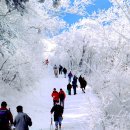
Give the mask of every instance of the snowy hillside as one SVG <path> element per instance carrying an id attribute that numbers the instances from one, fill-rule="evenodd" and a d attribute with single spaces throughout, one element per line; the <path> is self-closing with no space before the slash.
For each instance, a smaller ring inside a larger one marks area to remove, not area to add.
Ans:
<path id="1" fill-rule="evenodd" d="M 52 106 L 52 101 L 51 94 L 54 87 L 59 91 L 60 88 L 63 88 L 64 91 L 66 91 L 66 87 L 68 82 L 68 78 L 64 78 L 64 76 L 60 74 L 59 78 L 55 78 L 53 74 L 53 71 L 47 69 L 46 73 L 46 77 L 45 77 L 35 85 L 35 89 L 30 92 L 26 94 L 24 94 L 24 97 L 20 98 L 19 95 L 21 95 L 21 93 L 18 95 L 16 93 L 14 97 L 18 97 L 13 100 L 12 102 L 16 104 L 10 104 L 10 98 L 8 98 L 8 95 L 5 96 L 11 109 L 13 113 L 13 115 L 16 115 L 15 108 L 18 105 L 22 105 L 24 109 L 24 112 L 28 113 L 30 117 L 31 117 L 33 122 L 33 126 L 29 128 L 31 129 L 29 130 L 46 130 L 50 128 L 50 124 L 51 118 L 50 110 Z M 72 90 L 72 95 L 67 95 L 66 97 L 65 104 L 65 108 L 63 116 L 63 124 L 62 129 L 67 130 L 80 130 L 78 129 L 85 130 L 101 130 L 100 123 L 100 119 L 102 116 L 101 104 L 100 101 L 93 92 L 91 88 L 87 86 L 86 93 L 82 93 L 81 89 L 78 86 L 77 95 L 73 95 L 73 91 Z M 53 122 L 53 128 L 55 127 Z"/>
<path id="2" fill-rule="evenodd" d="M 57 88 L 58 92 L 61 87 L 66 93 L 66 86 L 68 82 L 67 78 L 65 79 L 62 74 L 58 79 L 54 77 L 52 68 L 55 64 L 59 66 L 60 64 L 68 70 L 70 70 L 79 77 L 79 75 L 83 76 L 87 81 L 88 85 L 86 89 L 86 94 L 82 93 L 81 89 L 78 86 L 77 95 L 66 96 L 64 116 L 62 129 L 69 130 L 71 129 L 76 130 L 82 129 L 83 130 L 130 130 L 130 79 L 129 81 L 130 73 L 130 0 L 1 0 L 0 3 L 0 103 L 4 100 L 8 103 L 8 106 L 15 117 L 16 113 L 16 105 L 22 105 L 25 112 L 29 114 L 33 121 L 33 126 L 29 129 L 34 130 L 46 130 L 50 129 L 50 123 L 51 117 L 50 110 L 53 104 L 51 94 L 53 88 Z M 46 63 L 47 60 L 49 64 L 47 68 Z"/>

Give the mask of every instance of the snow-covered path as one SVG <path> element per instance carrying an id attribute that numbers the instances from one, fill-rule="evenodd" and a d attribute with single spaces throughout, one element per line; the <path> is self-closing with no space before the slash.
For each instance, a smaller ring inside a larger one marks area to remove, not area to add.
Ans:
<path id="1" fill-rule="evenodd" d="M 24 108 L 24 112 L 28 114 L 32 118 L 33 124 L 33 126 L 29 128 L 31 129 L 29 130 L 48 130 L 50 129 L 50 125 L 51 117 L 50 110 L 53 104 L 51 95 L 53 88 L 57 88 L 58 92 L 61 87 L 66 93 L 66 87 L 68 83 L 68 79 L 63 77 L 63 75 L 60 75 L 59 78 L 55 78 L 53 74 L 49 68 L 47 72 L 46 71 L 46 76 L 42 80 L 35 84 L 35 88 L 27 95 L 26 95 L 21 99 L 17 102 L 17 105 L 22 105 Z M 72 95 L 68 95 L 66 96 L 64 113 L 63 118 L 63 122 L 62 129 L 65 130 L 103 130 L 97 125 L 98 121 L 102 115 L 100 102 L 99 100 L 93 92 L 90 87 L 86 87 L 86 94 L 82 93 L 81 89 L 79 87 L 77 90 L 77 95 L 73 95 L 73 91 L 72 90 Z M 53 129 L 54 127 L 54 122 L 53 124 Z"/>

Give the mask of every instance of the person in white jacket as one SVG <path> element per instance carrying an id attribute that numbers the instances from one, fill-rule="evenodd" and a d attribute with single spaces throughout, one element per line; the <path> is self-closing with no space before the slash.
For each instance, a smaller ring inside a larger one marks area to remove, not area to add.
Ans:
<path id="1" fill-rule="evenodd" d="M 27 126 L 32 126 L 32 122 L 30 117 L 25 113 L 23 113 L 23 107 L 22 106 L 18 106 L 16 107 L 18 114 L 15 118 L 14 122 L 15 130 L 29 130 L 29 127 Z"/>
<path id="2" fill-rule="evenodd" d="M 55 65 L 53 68 L 55 77 L 58 78 L 58 67 Z"/>

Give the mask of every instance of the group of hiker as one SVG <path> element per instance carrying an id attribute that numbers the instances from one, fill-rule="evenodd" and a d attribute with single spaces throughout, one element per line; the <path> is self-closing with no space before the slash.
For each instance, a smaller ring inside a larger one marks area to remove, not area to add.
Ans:
<path id="1" fill-rule="evenodd" d="M 51 115 L 54 111 L 54 120 L 56 129 L 54 130 L 57 130 L 61 128 L 62 121 L 63 119 L 63 115 L 62 117 L 64 110 L 64 103 L 66 95 L 62 88 L 61 88 L 59 92 L 57 92 L 56 88 L 54 88 L 52 93 L 51 95 L 53 99 L 53 106 L 50 112 L 51 112 Z M 67 85 L 67 89 L 68 95 L 71 95 L 71 89 L 73 88 L 74 95 L 78 94 L 77 93 L 76 90 L 78 86 L 77 83 L 79 80 L 80 87 L 82 90 L 84 94 L 85 92 L 85 88 L 87 84 L 87 82 L 84 77 L 83 78 L 80 74 L 79 78 L 75 75 L 73 75 L 71 71 L 68 74 L 68 81 L 69 83 Z M 64 74 L 65 79 L 67 74 L 67 69 L 63 67 L 60 64 L 58 68 L 56 65 L 53 67 L 55 76 L 58 78 L 58 73 L 59 71 L 59 75 L 62 74 L 63 71 Z M 63 70 L 65 69 L 66 71 Z"/>
<path id="2" fill-rule="evenodd" d="M 53 105 L 54 105 L 58 102 L 60 102 L 60 106 L 61 104 L 64 108 L 64 102 L 66 95 L 64 91 L 63 91 L 61 87 L 59 92 L 57 92 L 56 88 L 54 88 L 52 94 L 51 95 L 53 98 Z"/>
<path id="3" fill-rule="evenodd" d="M 69 84 L 67 85 L 67 89 L 69 92 L 67 93 L 71 93 L 70 92 L 73 85 L 74 93 L 75 95 L 76 93 L 77 83 L 77 79 L 79 81 L 80 85 L 81 88 L 84 93 L 85 93 L 85 88 L 87 84 L 87 82 L 83 76 L 82 78 L 81 74 L 79 78 L 75 75 L 73 75 L 71 71 L 68 73 L 68 80 Z M 58 68 L 57 65 L 53 65 L 55 66 L 53 68 L 55 77 L 58 78 L 58 75 L 61 75 L 63 72 L 64 74 L 65 79 L 67 74 L 67 69 L 61 65 L 60 64 Z M 72 84 L 71 86 L 71 82 L 72 80 Z M 72 79 L 73 77 L 73 81 Z"/>
<path id="4" fill-rule="evenodd" d="M 61 125 L 63 118 L 62 114 L 63 116 L 64 107 L 64 102 L 66 95 L 64 91 L 63 91 L 61 87 L 59 92 L 55 89 L 57 88 L 54 88 L 52 94 L 51 95 L 53 99 L 53 106 L 50 112 L 51 112 L 51 115 L 54 111 L 54 115 L 55 127 L 56 127 L 55 130 L 58 130 L 58 128 L 61 129 Z"/>
<path id="5" fill-rule="evenodd" d="M 23 111 L 23 107 L 19 105 L 19 106 L 16 107 L 16 109 L 18 113 L 14 120 L 13 121 L 13 116 L 10 110 L 11 109 L 7 109 L 7 104 L 4 100 L 1 104 L 0 113 L 0 130 L 11 130 L 12 125 L 13 126 L 16 127 L 12 129 L 19 130 L 29 130 L 29 126 L 32 126 L 32 121 L 30 117 L 25 113 Z"/>
<path id="6" fill-rule="evenodd" d="M 83 77 L 80 75 L 79 79 L 75 74 L 74 77 L 71 72 L 68 74 L 69 80 L 69 82 L 67 86 L 68 95 L 71 95 L 71 89 L 73 88 L 74 95 L 78 94 L 76 92 L 77 87 L 78 89 L 77 81 L 79 81 L 80 85 L 81 90 L 82 88 L 83 93 L 85 93 L 85 89 L 87 84 L 87 82 L 84 77 Z M 73 81 L 72 78 L 73 77 Z M 72 79 L 72 83 L 71 82 Z M 69 78 L 69 76 L 70 76 L 70 77 Z"/>
<path id="7" fill-rule="evenodd" d="M 11 127 L 14 126 L 15 128 L 15 130 L 29 130 L 29 126 L 32 126 L 32 121 L 30 117 L 25 113 L 23 111 L 23 107 L 21 106 L 17 106 L 16 109 L 18 113 L 14 119 L 13 121 L 13 116 L 10 110 L 8 109 L 7 108 L 7 104 L 4 100 L 1 104 L 0 113 L 0 130 L 11 130 Z M 52 93 L 51 95 L 53 99 L 53 106 L 50 111 L 51 114 L 55 113 L 54 114 L 54 120 L 56 129 L 55 130 L 61 129 L 61 126 L 63 118 L 64 107 L 64 103 L 66 96 L 66 95 L 62 88 L 60 88 L 59 92 L 54 88 Z M 78 86 L 77 83 L 79 80 L 80 87 L 82 90 L 84 94 L 85 92 L 85 88 L 87 84 L 87 82 L 84 77 L 83 78 L 80 74 L 79 78 L 75 75 L 73 75 L 71 71 L 68 74 L 68 80 L 67 89 L 68 95 L 71 95 L 71 89 L 73 88 L 74 95 L 78 94 L 77 93 L 76 90 Z M 56 65 L 53 67 L 55 76 L 58 77 L 58 73 L 60 74 L 64 73 L 64 77 L 66 78 L 67 73 L 67 69 L 59 65 L 59 69 Z"/>
<path id="8" fill-rule="evenodd" d="M 59 66 L 58 68 L 57 65 L 53 65 L 55 66 L 53 68 L 55 77 L 58 78 L 58 74 L 59 75 L 63 73 L 65 78 L 66 78 L 67 70 L 66 68 L 60 65 Z"/>
<path id="9" fill-rule="evenodd" d="M 76 88 L 78 87 L 77 83 L 77 79 L 78 80 L 80 84 L 80 88 L 82 89 L 83 93 L 85 93 L 85 88 L 87 84 L 87 82 L 83 76 L 82 78 L 81 74 L 79 78 L 75 75 L 73 75 L 71 71 L 68 73 L 68 82 L 69 82 L 67 86 L 67 90 L 69 95 L 71 95 L 71 88 L 73 88 L 74 94 L 75 96 L 76 94 Z M 63 71 L 64 74 L 65 79 L 67 74 L 67 69 L 66 68 L 61 66 L 60 64 L 58 68 L 57 65 L 54 65 L 53 69 L 54 71 L 55 77 L 59 78 L 58 77 L 58 72 L 60 76 L 60 73 L 61 75 Z"/>

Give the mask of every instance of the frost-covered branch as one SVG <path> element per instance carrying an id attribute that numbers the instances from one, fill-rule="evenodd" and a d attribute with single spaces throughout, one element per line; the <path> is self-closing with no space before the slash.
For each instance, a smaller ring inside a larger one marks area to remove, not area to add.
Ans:
<path id="1" fill-rule="evenodd" d="M 0 72 L 2 70 L 7 61 L 8 61 L 9 57 L 2 63 L 2 64 L 0 68 Z"/>
<path id="2" fill-rule="evenodd" d="M 123 8 L 121 4 L 120 6 L 120 3 L 116 0 L 115 0 L 118 5 L 122 10 L 129 22 L 130 22 L 130 18 L 128 13 L 128 16 L 127 14 Z M 127 1 L 122 1 L 125 2 Z M 127 7 L 129 10 L 128 6 Z"/>

